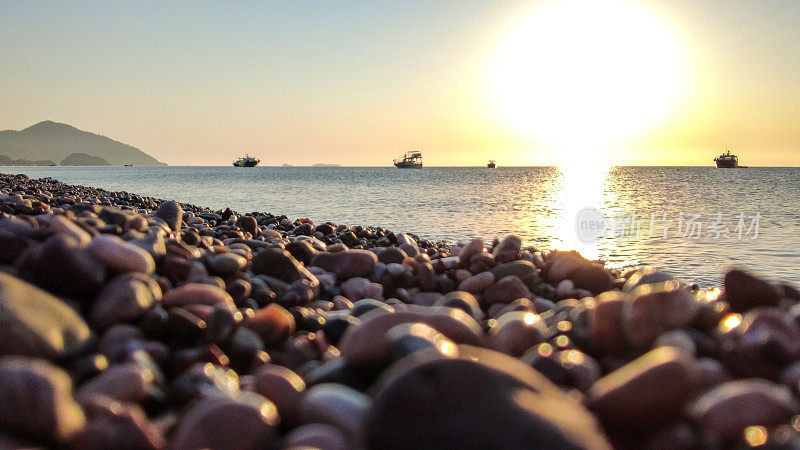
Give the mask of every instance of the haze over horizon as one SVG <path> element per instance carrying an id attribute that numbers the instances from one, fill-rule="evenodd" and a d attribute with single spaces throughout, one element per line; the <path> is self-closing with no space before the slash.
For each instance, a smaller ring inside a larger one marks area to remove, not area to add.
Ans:
<path id="1" fill-rule="evenodd" d="M 407 150 L 421 149 L 427 165 L 480 165 L 493 158 L 501 165 L 554 165 L 582 158 L 605 164 L 644 165 L 712 165 L 712 158 L 729 146 L 739 155 L 741 164 L 756 166 L 800 166 L 800 80 L 795 73 L 800 56 L 800 10 L 794 1 L 730 2 L 711 0 L 681 0 L 657 5 L 635 0 L 569 1 L 356 3 L 319 4 L 309 1 L 197 5 L 191 2 L 112 4 L 91 1 L 72 4 L 20 2 L 0 2 L 0 66 L 0 129 L 20 130 L 47 119 L 126 142 L 171 165 L 226 165 L 246 152 L 260 157 L 263 165 L 331 163 L 380 167 Z"/>

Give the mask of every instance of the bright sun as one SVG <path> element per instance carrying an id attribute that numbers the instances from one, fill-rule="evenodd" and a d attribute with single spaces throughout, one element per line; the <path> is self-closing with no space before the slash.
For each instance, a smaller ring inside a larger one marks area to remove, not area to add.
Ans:
<path id="1" fill-rule="evenodd" d="M 675 38 L 666 23 L 642 5 L 616 0 L 568 0 L 547 3 L 537 8 L 512 31 L 505 40 L 493 65 L 492 98 L 507 119 L 523 132 L 545 141 L 560 145 L 584 147 L 603 144 L 641 131 L 655 123 L 673 109 L 682 89 L 682 64 Z"/>

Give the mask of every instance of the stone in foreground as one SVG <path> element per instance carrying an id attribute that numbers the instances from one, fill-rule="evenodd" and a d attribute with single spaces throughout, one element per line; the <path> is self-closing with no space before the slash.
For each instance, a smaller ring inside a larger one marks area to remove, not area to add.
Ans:
<path id="1" fill-rule="evenodd" d="M 373 389 L 374 403 L 367 413 L 363 428 L 367 447 L 374 449 L 441 448 L 478 449 L 508 449 L 537 448 L 560 449 L 611 449 L 592 415 L 575 400 L 567 396 L 540 374 L 518 360 L 494 351 L 461 345 L 459 358 L 441 358 L 436 351 L 420 351 L 398 362 L 387 371 Z"/>
<path id="2" fill-rule="evenodd" d="M 85 417 L 80 407 L 76 404 L 71 395 L 72 381 L 67 373 L 40 359 L 17 357 L 2 357 L 0 361 L 0 428 L 21 433 L 35 439 L 43 439 L 50 442 L 64 442 L 80 431 L 85 422 Z"/>
<path id="3" fill-rule="evenodd" d="M 49 293 L 10 275 L 0 273 L 0 337 L 0 354 L 10 354 L 45 357 L 52 359 L 62 358 L 74 354 L 88 342 L 91 332 L 85 321 L 71 308 L 56 297 Z"/>

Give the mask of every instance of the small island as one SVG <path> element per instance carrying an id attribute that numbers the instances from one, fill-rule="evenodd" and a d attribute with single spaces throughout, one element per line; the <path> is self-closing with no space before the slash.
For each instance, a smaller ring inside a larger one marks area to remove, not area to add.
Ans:
<path id="1" fill-rule="evenodd" d="M 62 166 L 109 166 L 111 165 L 108 161 L 101 157 L 90 155 L 86 153 L 72 153 L 65 158 L 61 163 Z"/>

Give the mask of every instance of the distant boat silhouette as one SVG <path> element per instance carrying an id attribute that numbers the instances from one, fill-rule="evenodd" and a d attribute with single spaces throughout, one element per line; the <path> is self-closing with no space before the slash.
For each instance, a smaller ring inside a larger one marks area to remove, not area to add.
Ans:
<path id="1" fill-rule="evenodd" d="M 233 162 L 233 166 L 238 167 L 254 167 L 259 164 L 260 160 L 249 156 L 247 153 L 244 157 L 239 158 Z"/>
<path id="2" fill-rule="evenodd" d="M 421 152 L 417 151 L 406 152 L 403 157 L 399 159 L 395 159 L 393 162 L 396 168 L 422 168 L 422 159 Z"/>
<path id="3" fill-rule="evenodd" d="M 726 150 L 726 153 L 724 153 L 714 159 L 717 168 L 747 168 L 747 166 L 740 166 L 738 162 L 738 158 L 735 154 L 731 154 L 730 150 Z"/>

